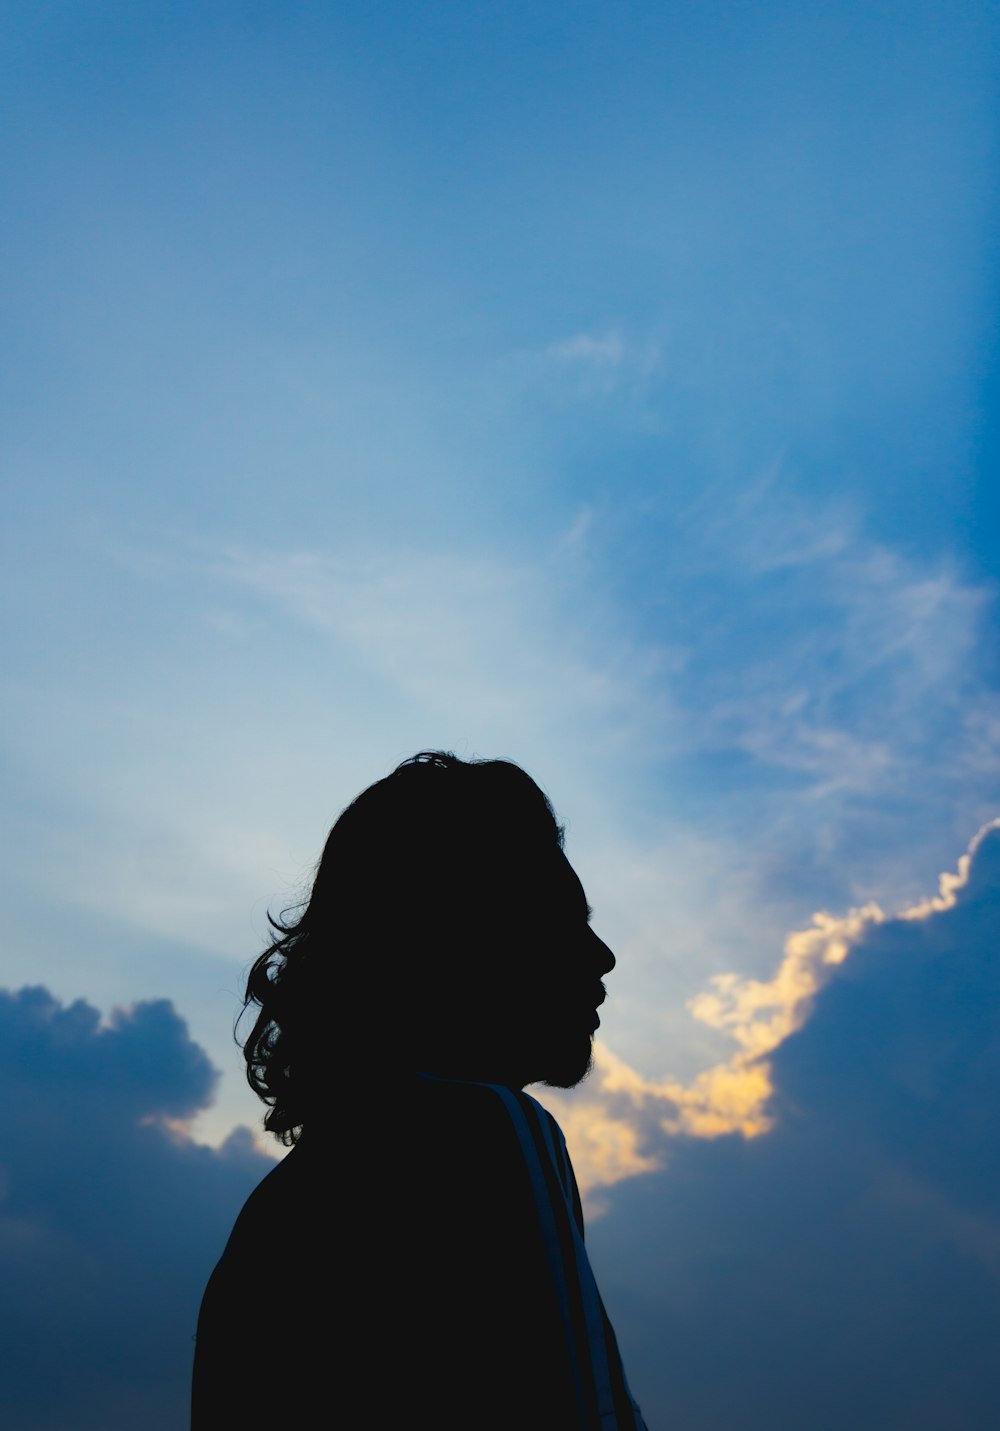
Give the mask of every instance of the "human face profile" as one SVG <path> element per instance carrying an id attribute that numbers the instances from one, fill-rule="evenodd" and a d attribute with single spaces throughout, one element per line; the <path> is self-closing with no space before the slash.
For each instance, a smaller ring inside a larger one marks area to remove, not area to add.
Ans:
<path id="1" fill-rule="evenodd" d="M 590 925 L 591 912 L 581 881 L 561 850 L 546 869 L 537 870 L 528 883 L 524 932 L 524 960 L 528 981 L 524 995 L 521 1037 L 526 1069 L 530 1065 L 532 1073 L 524 1082 L 543 1082 L 562 1089 L 575 1086 L 589 1073 L 592 1062 L 593 1035 L 601 1022 L 597 1010 L 607 996 L 602 978 L 615 967 L 615 955 Z"/>

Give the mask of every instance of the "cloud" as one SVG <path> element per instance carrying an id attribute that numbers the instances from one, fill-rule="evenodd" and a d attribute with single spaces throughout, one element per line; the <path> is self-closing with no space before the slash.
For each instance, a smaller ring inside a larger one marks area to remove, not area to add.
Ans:
<path id="1" fill-rule="evenodd" d="M 228 591 L 249 596 L 280 612 L 293 629 L 324 642 L 328 662 L 342 662 L 355 684 L 371 682 L 379 709 L 405 715 L 408 728 L 476 731 L 477 746 L 463 754 L 508 753 L 512 745 L 546 759 L 546 779 L 567 765 L 576 773 L 584 760 L 564 762 L 563 752 L 607 750 L 611 756 L 657 746 L 668 712 L 656 689 L 662 670 L 663 652 L 629 636 L 620 612 L 596 594 L 579 589 L 570 541 L 557 537 L 540 560 L 507 559 L 493 554 L 426 553 L 404 549 L 336 557 L 313 550 L 273 552 L 231 546 L 207 558 L 211 578 Z"/>
<path id="2" fill-rule="evenodd" d="M 712 975 L 708 987 L 688 1003 L 692 1017 L 732 1038 L 738 1048 L 728 1059 L 699 1072 L 691 1081 L 646 1078 L 600 1042 L 595 1048 L 593 1075 L 580 1091 L 568 1095 L 545 1089 L 540 1095 L 558 1115 L 574 1145 L 578 1179 L 585 1197 L 629 1177 L 663 1168 L 662 1134 L 712 1139 L 735 1134 L 751 1139 L 771 1130 L 775 1121 L 769 1107 L 775 1093 L 770 1056 L 807 1022 L 816 998 L 850 954 L 889 918 L 877 904 L 872 903 L 839 917 L 825 912 L 814 914 L 811 926 L 788 935 L 779 967 L 771 979 L 762 980 L 731 973 Z M 939 892 L 899 912 L 892 922 L 904 925 L 952 910 L 969 884 L 974 859 L 988 838 L 1000 830 L 1000 818 L 979 830 L 954 871 L 940 874 Z M 590 1198 L 591 1215 L 605 1210 L 604 1200 Z"/>
<path id="3" fill-rule="evenodd" d="M 590 1229 L 594 1260 L 628 1359 L 630 1378 L 651 1424 L 703 1429 L 739 1424 L 753 1431 L 859 1428 L 864 1431 L 985 1431 L 1000 1418 L 1000 1376 L 994 1344 L 1000 1309 L 1000 964 L 996 956 L 996 915 L 1000 897 L 1000 820 L 981 830 L 955 872 L 942 877 L 938 893 L 890 917 L 873 906 L 840 919 L 825 915 L 789 940 L 777 975 L 769 982 L 722 977 L 693 1010 L 726 1028 L 739 1047 L 730 1061 L 688 1085 L 652 1083 L 605 1054 L 585 1096 L 632 1133 L 630 1170 L 617 1177 L 615 1159 L 583 1156 L 605 1214 Z M 729 1097 L 753 1073 L 760 1079 L 753 1097 Z"/>
<path id="4" fill-rule="evenodd" d="M 249 1130 L 237 1128 L 219 1150 L 196 1144 L 186 1134 L 187 1123 L 211 1098 L 217 1075 L 168 1000 L 154 1001 L 115 1011 L 107 1022 L 84 1000 L 64 1006 L 38 986 L 0 993 L 0 1041 L 5 1053 L 5 1134 L 0 1159 L 0 1340 L 5 1350 L 0 1419 L 10 1431 L 66 1431 L 142 1427 L 144 1431 L 173 1431 L 186 1424 L 193 1333 L 202 1289 L 242 1202 L 273 1162 L 256 1148 Z"/>
<path id="5" fill-rule="evenodd" d="M 547 356 L 557 361 L 586 363 L 597 367 L 620 367 L 626 358 L 628 350 L 620 334 L 612 332 L 597 336 L 586 333 L 581 333 L 549 345 L 545 352 Z"/>
<path id="6" fill-rule="evenodd" d="M 661 341 L 651 336 L 639 337 L 628 334 L 615 326 L 573 332 L 535 349 L 509 354 L 500 367 L 506 383 L 534 402 L 540 401 L 548 412 L 571 409 L 579 421 L 581 408 L 597 407 L 604 417 L 645 427 L 657 424 L 654 397 L 663 377 L 663 355 Z"/>
<path id="7" fill-rule="evenodd" d="M 697 574 L 711 568 L 717 579 L 693 608 L 691 624 L 700 649 L 690 648 L 679 703 L 699 713 L 692 733 L 701 749 L 738 751 L 763 767 L 791 772 L 812 795 L 903 795 L 917 760 L 927 781 L 965 783 L 958 760 L 935 762 L 933 757 L 946 737 L 957 758 L 971 742 L 966 726 L 980 723 L 991 699 L 978 657 L 995 608 L 995 590 L 988 584 L 971 580 L 952 559 L 914 559 L 866 534 L 856 515 L 836 504 L 803 500 L 780 462 L 731 502 L 714 490 L 692 504 L 685 527 L 688 550 L 677 550 L 672 579 L 683 587 L 689 580 L 697 598 Z"/>

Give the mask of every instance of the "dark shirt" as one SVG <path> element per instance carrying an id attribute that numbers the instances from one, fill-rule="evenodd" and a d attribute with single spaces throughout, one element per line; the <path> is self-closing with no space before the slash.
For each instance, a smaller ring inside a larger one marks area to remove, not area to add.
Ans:
<path id="1" fill-rule="evenodd" d="M 583 1249 L 581 1204 L 562 1136 L 553 1118 L 530 1096 L 503 1087 L 415 1076 L 393 1086 L 392 1098 L 361 1096 L 321 1129 L 312 1129 L 249 1197 L 205 1292 L 198 1324 L 193 1386 L 192 1431 L 217 1431 L 275 1420 L 280 1427 L 426 1425 L 436 1431 L 619 1431 L 644 1431 Z"/>

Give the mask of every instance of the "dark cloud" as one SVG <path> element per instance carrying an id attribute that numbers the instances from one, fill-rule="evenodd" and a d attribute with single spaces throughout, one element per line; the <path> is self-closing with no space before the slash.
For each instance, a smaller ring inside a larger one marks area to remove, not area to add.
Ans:
<path id="1" fill-rule="evenodd" d="M 882 923 L 870 923 L 818 995 L 810 1019 L 771 1055 L 776 1128 L 760 1138 L 673 1139 L 662 1171 L 621 1183 L 609 1192 L 610 1212 L 590 1230 L 593 1252 L 628 1358 L 632 1382 L 652 1428 L 706 1431 L 738 1425 L 751 1431 L 991 1431 L 1000 1424 L 1000 986 L 997 910 L 1000 893 L 1000 831 L 994 829 L 979 844 L 966 881 L 947 899 Z"/>
<path id="2" fill-rule="evenodd" d="M 237 1129 L 218 1151 L 192 1142 L 168 1120 L 187 1119 L 210 1102 L 217 1075 L 168 1000 L 159 1000 L 116 1011 L 104 1026 L 97 1010 L 81 1000 L 63 1007 L 42 987 L 0 992 L 0 1047 L 4 1052 L 5 1132 L 0 1149 L 0 1328 L 4 1367 L 0 1392 L 0 1423 L 9 1431 L 172 1431 L 187 1425 L 192 1341 L 201 1291 L 241 1203 L 272 1162 L 255 1149 L 248 1129 Z"/>

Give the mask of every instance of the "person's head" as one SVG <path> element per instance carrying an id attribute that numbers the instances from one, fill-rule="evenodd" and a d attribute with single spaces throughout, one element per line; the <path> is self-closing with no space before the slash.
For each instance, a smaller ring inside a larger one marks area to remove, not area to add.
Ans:
<path id="1" fill-rule="evenodd" d="M 243 1048 L 251 1087 L 271 1106 L 264 1125 L 288 1142 L 294 1140 L 312 1112 L 330 1104 L 339 1075 L 420 1072 L 521 1086 L 539 1081 L 570 1088 L 588 1073 L 604 974 L 614 966 L 614 956 L 592 930 L 583 887 L 563 854 L 563 832 L 544 793 L 518 765 L 501 760 L 463 761 L 446 752 L 422 752 L 361 793 L 331 829 L 307 903 L 295 921 L 273 922 L 278 937 L 255 963 L 248 978 L 246 1005 L 260 1005 L 257 1020 Z"/>

